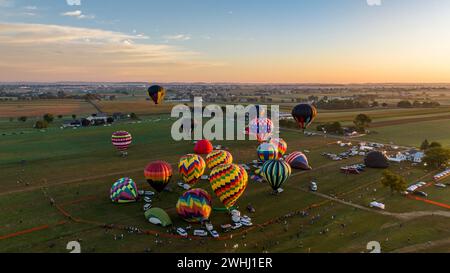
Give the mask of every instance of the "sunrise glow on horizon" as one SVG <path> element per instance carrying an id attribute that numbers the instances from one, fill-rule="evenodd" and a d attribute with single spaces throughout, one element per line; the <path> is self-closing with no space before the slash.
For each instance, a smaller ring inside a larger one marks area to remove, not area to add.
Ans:
<path id="1" fill-rule="evenodd" d="M 0 0 L 0 82 L 28 81 L 45 82 L 63 81 L 124 82 L 219 82 L 284 83 L 450 83 L 450 1 L 428 0 L 397 0 L 299 1 L 247 0 L 210 1 L 204 0 L 130 1 L 46 0 Z"/>

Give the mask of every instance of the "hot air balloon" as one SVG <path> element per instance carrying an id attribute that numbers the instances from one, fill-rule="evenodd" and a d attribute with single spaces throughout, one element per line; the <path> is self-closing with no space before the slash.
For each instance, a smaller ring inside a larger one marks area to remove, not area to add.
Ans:
<path id="1" fill-rule="evenodd" d="M 292 115 L 300 127 L 304 130 L 311 124 L 317 115 L 317 109 L 313 106 L 309 104 L 298 104 L 292 111 Z"/>
<path id="2" fill-rule="evenodd" d="M 272 138 L 270 141 L 270 143 L 276 147 L 278 152 L 277 159 L 278 159 L 282 158 L 285 154 L 287 150 L 287 144 L 283 139 L 279 138 Z"/>
<path id="3" fill-rule="evenodd" d="M 247 134 L 254 136 L 256 136 L 257 140 L 261 143 L 268 140 L 273 133 L 273 129 L 274 130 L 272 121 L 268 118 L 256 118 L 252 120 L 251 120 L 248 127 Z"/>
<path id="4" fill-rule="evenodd" d="M 117 149 L 118 150 L 122 152 L 126 151 L 131 143 L 132 143 L 132 138 L 131 134 L 125 131 L 117 131 L 112 134 L 112 143 Z"/>
<path id="5" fill-rule="evenodd" d="M 194 152 L 197 154 L 202 155 L 206 155 L 212 152 L 213 151 L 213 147 L 210 141 L 204 139 L 197 141 L 197 142 L 194 148 Z"/>
<path id="6" fill-rule="evenodd" d="M 162 192 L 167 185 L 170 181 L 173 173 L 171 165 L 169 163 L 162 161 L 156 161 L 151 163 L 145 168 L 144 173 L 145 178 L 146 178 L 148 183 L 158 192 Z"/>
<path id="7" fill-rule="evenodd" d="M 306 155 L 301 152 L 296 151 L 288 155 L 285 160 L 291 167 L 295 169 L 306 170 L 310 170 L 312 169 L 309 164 Z"/>
<path id="8" fill-rule="evenodd" d="M 164 101 L 165 93 L 166 95 L 166 90 L 162 87 L 158 85 L 154 85 L 150 87 L 149 86 L 148 93 L 150 97 L 151 97 L 155 104 L 160 104 Z"/>
<path id="9" fill-rule="evenodd" d="M 260 173 L 270 185 L 275 192 L 287 181 L 291 174 L 291 168 L 288 163 L 283 160 L 269 160 L 263 164 L 262 168 Z"/>
<path id="10" fill-rule="evenodd" d="M 200 179 L 204 172 L 206 167 L 206 164 L 202 157 L 198 155 L 194 154 L 189 154 L 184 156 L 180 159 L 178 167 L 180 175 L 185 182 L 186 183 L 190 185 L 194 185 Z"/>
<path id="11" fill-rule="evenodd" d="M 110 198 L 112 202 L 117 203 L 127 203 L 136 202 L 138 198 L 138 190 L 135 182 L 130 178 L 122 178 L 118 180 L 112 185 L 110 192 Z"/>
<path id="12" fill-rule="evenodd" d="M 263 161 L 263 162 L 274 159 L 277 159 L 278 155 L 277 147 L 270 143 L 263 143 L 259 145 L 257 149 L 257 153 L 259 160 Z"/>
<path id="13" fill-rule="evenodd" d="M 207 167 L 212 170 L 213 169 L 219 165 L 224 164 L 232 164 L 233 162 L 233 158 L 230 152 L 222 150 L 216 150 L 218 151 L 214 151 L 207 155 L 206 160 Z"/>
<path id="14" fill-rule="evenodd" d="M 212 209 L 211 206 L 211 197 L 205 190 L 201 189 L 192 189 L 185 192 L 179 199 L 176 205 L 176 210 L 179 216 L 183 219 L 188 222 L 195 223 L 200 223 L 208 220 Z"/>
<path id="15" fill-rule="evenodd" d="M 239 165 L 233 164 L 224 164 L 218 166 L 213 169 L 210 175 L 210 184 L 216 195 L 224 205 L 228 209 L 232 207 L 237 201 L 241 196 L 245 190 L 247 186 L 248 180 L 248 175 L 245 169 Z"/>

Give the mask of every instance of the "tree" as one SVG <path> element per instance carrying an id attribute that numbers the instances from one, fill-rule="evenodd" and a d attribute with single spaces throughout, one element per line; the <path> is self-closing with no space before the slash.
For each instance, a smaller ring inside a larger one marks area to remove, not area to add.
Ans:
<path id="1" fill-rule="evenodd" d="M 420 147 L 420 149 L 424 151 L 428 149 L 430 145 L 427 139 L 425 139 L 422 143 Z"/>
<path id="2" fill-rule="evenodd" d="M 58 119 L 62 119 L 63 117 L 63 115 L 58 115 Z"/>
<path id="3" fill-rule="evenodd" d="M 428 167 L 439 169 L 437 168 L 445 167 L 448 163 L 450 159 L 450 149 L 448 149 L 441 147 L 435 147 L 433 148 L 429 148 L 425 153 L 425 158 L 424 156 L 423 161 Z"/>
<path id="4" fill-rule="evenodd" d="M 48 113 L 44 115 L 43 118 L 47 123 L 52 123 L 54 119 L 54 116 L 51 114 Z"/>
<path id="5" fill-rule="evenodd" d="M 410 101 L 405 100 L 403 101 L 398 102 L 397 106 L 400 108 L 411 108 L 413 106 Z"/>
<path id="6" fill-rule="evenodd" d="M 359 132 L 364 132 L 370 125 L 370 124 L 372 121 L 370 117 L 364 114 L 358 114 L 354 120 L 354 123 L 356 127 Z"/>
<path id="7" fill-rule="evenodd" d="M 138 119 L 138 117 L 135 113 L 131 113 L 130 116 L 131 119 L 136 120 Z"/>
<path id="8" fill-rule="evenodd" d="M 438 142 L 434 141 L 430 143 L 428 148 L 430 149 L 431 148 L 441 148 L 442 146 L 443 145 Z"/>
<path id="9" fill-rule="evenodd" d="M 18 118 L 18 121 L 25 122 L 27 121 L 27 117 L 26 116 L 22 116 Z"/>
<path id="10" fill-rule="evenodd" d="M 389 187 L 391 191 L 391 193 L 405 191 L 407 187 L 407 182 L 405 178 L 397 174 L 392 172 L 392 171 L 387 170 L 383 172 L 383 176 L 381 180 L 382 185 L 385 187 Z"/>
<path id="11" fill-rule="evenodd" d="M 48 127 L 48 122 L 45 120 L 38 120 L 35 124 L 34 128 L 35 127 L 37 129 L 44 129 Z"/>
<path id="12" fill-rule="evenodd" d="M 72 114 L 72 119 L 74 119 L 74 121 L 77 117 L 77 115 L 76 114 Z"/>
<path id="13" fill-rule="evenodd" d="M 388 107 L 388 104 L 384 102 L 383 104 L 382 102 L 382 107 Z"/>

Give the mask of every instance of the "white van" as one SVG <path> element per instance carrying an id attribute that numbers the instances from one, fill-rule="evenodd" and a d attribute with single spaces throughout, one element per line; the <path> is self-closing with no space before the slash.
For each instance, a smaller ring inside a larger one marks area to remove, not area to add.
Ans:
<path id="1" fill-rule="evenodd" d="M 205 230 L 201 229 L 202 230 L 194 230 L 194 231 L 193 235 L 196 236 L 202 237 L 206 237 L 208 234 Z"/>

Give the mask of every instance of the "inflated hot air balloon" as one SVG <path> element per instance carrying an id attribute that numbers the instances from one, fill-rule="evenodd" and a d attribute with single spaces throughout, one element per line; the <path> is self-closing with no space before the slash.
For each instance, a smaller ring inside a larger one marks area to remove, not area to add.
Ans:
<path id="1" fill-rule="evenodd" d="M 306 170 L 310 170 L 312 169 L 309 164 L 306 155 L 301 152 L 296 151 L 288 155 L 285 160 L 291 167 L 295 169 Z"/>
<path id="2" fill-rule="evenodd" d="M 277 159 L 278 159 L 282 158 L 285 154 L 287 150 L 287 144 L 283 139 L 279 138 L 272 138 L 270 141 L 270 143 L 276 147 L 278 152 Z"/>
<path id="3" fill-rule="evenodd" d="M 176 210 L 179 216 L 183 219 L 188 222 L 195 223 L 200 223 L 208 220 L 212 209 L 211 206 L 211 197 L 205 190 L 201 189 L 192 189 L 185 192 L 179 199 L 176 205 Z"/>
<path id="4" fill-rule="evenodd" d="M 311 124 L 317 115 L 317 109 L 313 106 L 309 104 L 298 104 L 292 111 L 292 115 L 300 127 L 304 130 Z"/>
<path id="5" fill-rule="evenodd" d="M 247 186 L 248 180 L 248 175 L 245 169 L 239 165 L 233 164 L 224 164 L 218 166 L 213 169 L 210 175 L 210 184 L 216 195 L 224 205 L 228 209 L 232 207 L 237 201 L 241 196 L 245 190 Z"/>
<path id="6" fill-rule="evenodd" d="M 158 85 L 154 85 L 150 87 L 149 86 L 148 93 L 150 97 L 151 97 L 155 104 L 160 104 L 164 101 L 165 93 L 166 95 L 166 90 L 162 87 Z"/>
<path id="7" fill-rule="evenodd" d="M 170 164 L 164 161 L 156 161 L 147 165 L 147 166 L 144 171 L 144 175 L 147 180 L 148 183 L 158 192 L 162 192 L 167 185 L 170 181 L 173 173 L 172 168 Z"/>
<path id="8" fill-rule="evenodd" d="M 273 130 L 274 130 L 272 121 L 268 118 L 256 118 L 252 120 L 251 120 L 249 124 L 249 126 L 247 132 L 249 135 L 256 136 L 257 140 L 261 143 L 268 140 L 271 136 L 273 134 Z"/>
<path id="9" fill-rule="evenodd" d="M 213 151 L 213 147 L 210 141 L 205 139 L 197 141 L 197 142 L 194 148 L 194 152 L 197 154 L 202 155 L 206 155 L 212 152 Z"/>
<path id="10" fill-rule="evenodd" d="M 214 151 L 207 155 L 206 160 L 207 167 L 212 170 L 213 169 L 219 165 L 224 164 L 232 164 L 233 162 L 233 158 L 230 152 L 222 150 L 216 150 L 218 151 Z"/>
<path id="11" fill-rule="evenodd" d="M 131 134 L 125 131 L 117 131 L 112 134 L 112 144 L 120 151 L 126 151 L 129 147 L 129 146 L 132 142 L 132 138 Z"/>
<path id="12" fill-rule="evenodd" d="M 185 182 L 186 183 L 190 185 L 194 185 L 200 179 L 204 172 L 206 167 L 206 164 L 202 157 L 198 155 L 194 154 L 189 154 L 184 156 L 180 159 L 178 167 L 180 176 Z"/>
<path id="13" fill-rule="evenodd" d="M 270 184 L 273 190 L 276 191 L 287 181 L 291 174 L 291 168 L 289 164 L 283 160 L 269 160 L 263 164 L 261 170 L 260 175 L 264 177 L 266 181 Z"/>
<path id="14" fill-rule="evenodd" d="M 118 180 L 112 185 L 110 192 L 110 198 L 112 202 L 117 203 L 127 203 L 136 202 L 138 197 L 138 190 L 135 182 L 130 178 L 122 178 Z"/>
<path id="15" fill-rule="evenodd" d="M 258 146 L 257 151 L 258 159 L 264 162 L 269 160 L 276 159 L 277 159 L 278 155 L 277 147 L 274 145 L 270 143 L 263 143 Z"/>

